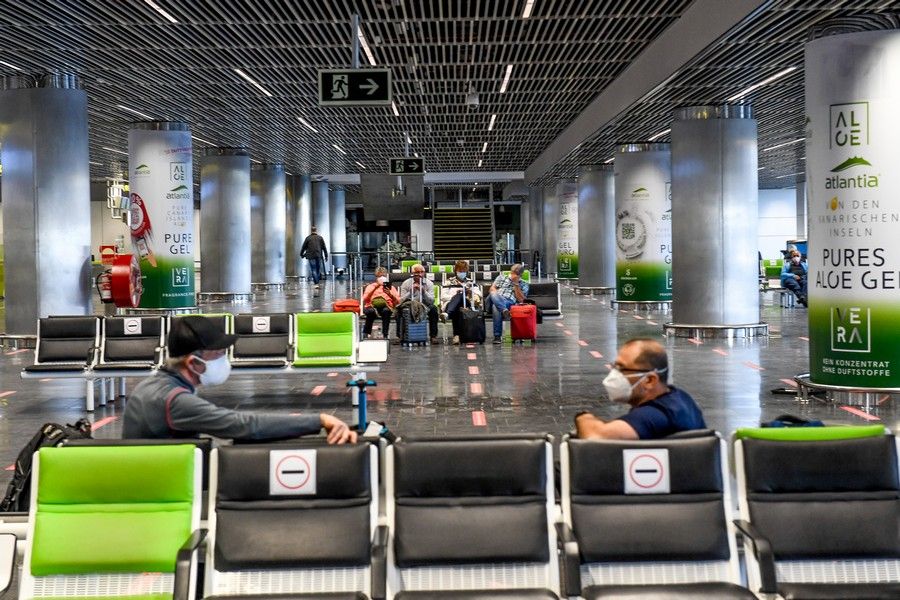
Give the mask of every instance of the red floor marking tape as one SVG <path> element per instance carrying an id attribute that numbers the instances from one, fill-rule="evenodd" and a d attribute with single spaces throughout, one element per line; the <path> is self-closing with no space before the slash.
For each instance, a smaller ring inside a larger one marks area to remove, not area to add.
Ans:
<path id="1" fill-rule="evenodd" d="M 702 345 L 703 343 L 700 339 L 696 338 L 688 338 L 687 341 L 696 345 Z"/>
<path id="2" fill-rule="evenodd" d="M 750 361 L 744 361 L 742 364 L 747 367 L 755 370 L 762 371 L 766 369 L 757 364 Z"/>
<path id="3" fill-rule="evenodd" d="M 483 387 L 481 383 L 473 382 L 474 383 L 470 383 L 470 391 L 472 394 L 479 395 L 483 393 Z"/>
<path id="4" fill-rule="evenodd" d="M 92 423 L 92 431 L 95 431 L 100 428 L 118 419 L 118 416 L 110 416 L 101 419 Z"/>
<path id="5" fill-rule="evenodd" d="M 473 426 L 487 426 L 486 417 L 484 411 L 472 411 L 472 422 Z"/>
<path id="6" fill-rule="evenodd" d="M 331 372 L 327 374 L 327 377 L 337 377 L 338 375 L 338 373 L 336 372 Z"/>
<path id="7" fill-rule="evenodd" d="M 49 378 L 48 378 L 44 379 L 40 379 L 39 382 L 49 382 L 53 380 Z"/>
<path id="8" fill-rule="evenodd" d="M 556 322 L 555 324 L 556 326 L 561 328 L 564 327 L 562 323 L 560 322 Z"/>
<path id="9" fill-rule="evenodd" d="M 604 357 L 603 356 L 600 352 L 596 351 L 590 351 L 591 356 L 595 357 L 593 358 L 601 359 Z"/>
<path id="10" fill-rule="evenodd" d="M 583 340 L 578 340 L 578 344 L 581 346 L 585 347 L 589 345 L 587 341 Z"/>
<path id="11" fill-rule="evenodd" d="M 644 320 L 644 317 L 637 315 L 633 315 L 633 318 L 637 320 Z"/>
<path id="12" fill-rule="evenodd" d="M 571 331 L 569 330 L 565 330 L 564 328 L 564 333 L 567 335 L 573 335 Z"/>
<path id="13" fill-rule="evenodd" d="M 728 356 L 728 352 L 727 352 L 724 350 L 717 348 L 711 350 L 713 351 L 713 352 L 721 355 L 722 356 Z"/>
<path id="14" fill-rule="evenodd" d="M 468 371 L 470 375 L 478 375 L 479 373 L 479 367 L 473 365 L 468 367 Z"/>
<path id="15" fill-rule="evenodd" d="M 464 346 L 468 349 L 472 349 L 475 348 L 475 345 L 473 344 L 467 344 Z"/>
<path id="16" fill-rule="evenodd" d="M 647 320 L 647 323 L 653 325 L 657 325 L 658 323 L 656 322 L 651 320 Z"/>
<path id="17" fill-rule="evenodd" d="M 799 336 L 799 339 L 809 342 L 809 338 L 804 336 Z"/>
<path id="18" fill-rule="evenodd" d="M 476 360 L 477 358 L 477 354 L 475 353 L 467 353 L 467 359 L 470 360 Z"/>
<path id="19" fill-rule="evenodd" d="M 890 399 L 890 395 L 888 394 L 885 395 L 877 401 L 877 404 L 880 405 Z"/>
<path id="20" fill-rule="evenodd" d="M 318 385 L 313 388 L 311 392 L 312 395 L 317 396 L 321 394 L 326 388 L 328 386 L 324 385 Z"/>
<path id="21" fill-rule="evenodd" d="M 795 388 L 799 386 L 798 385 L 796 381 L 789 379 L 784 378 L 779 380 L 787 385 Z"/>
<path id="22" fill-rule="evenodd" d="M 15 464 L 11 464 L 4 468 L 5 471 L 11 471 L 15 470 Z"/>
<path id="23" fill-rule="evenodd" d="M 16 393 L 15 391 L 8 391 L 0 393 L 0 398 L 6 397 L 12 395 Z"/>
<path id="24" fill-rule="evenodd" d="M 18 354 L 23 352 L 27 352 L 31 349 L 20 349 L 7 352 L 4 354 L 8 356 Z"/>
<path id="25" fill-rule="evenodd" d="M 854 415 L 869 421 L 880 421 L 880 418 L 853 407 L 847 406 L 841 406 L 840 408 Z"/>

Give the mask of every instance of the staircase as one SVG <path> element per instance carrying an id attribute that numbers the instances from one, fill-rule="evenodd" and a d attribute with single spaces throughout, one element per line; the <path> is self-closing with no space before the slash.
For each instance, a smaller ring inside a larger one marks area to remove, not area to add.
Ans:
<path id="1" fill-rule="evenodd" d="M 433 216 L 433 243 L 435 259 L 439 261 L 448 261 L 458 259 L 468 259 L 494 261 L 493 213 L 491 208 L 453 208 L 451 209 L 435 209 Z"/>

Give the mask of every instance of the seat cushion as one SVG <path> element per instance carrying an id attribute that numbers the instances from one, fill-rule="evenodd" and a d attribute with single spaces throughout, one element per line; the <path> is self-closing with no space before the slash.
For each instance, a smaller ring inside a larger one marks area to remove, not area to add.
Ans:
<path id="1" fill-rule="evenodd" d="M 204 600 L 296 600 L 368 600 L 368 596 L 360 592 L 338 592 L 334 593 L 310 593 L 272 594 L 248 595 L 206 596 Z"/>
<path id="2" fill-rule="evenodd" d="M 394 600 L 424 600 L 428 599 L 443 600 L 483 600 L 506 599 L 529 600 L 558 600 L 558 596 L 549 590 L 541 589 L 521 589 L 517 590 L 467 590 L 445 591 L 403 591 L 394 596 Z"/>
<path id="3" fill-rule="evenodd" d="M 74 364 L 70 363 L 68 364 L 55 364 L 33 365 L 26 366 L 24 370 L 28 372 L 71 372 L 77 376 L 85 372 L 85 364 Z"/>
<path id="4" fill-rule="evenodd" d="M 622 585 L 590 586 L 583 591 L 582 595 L 586 600 L 603 599 L 629 600 L 638 599 L 667 600 L 688 600 L 705 597 L 719 599 L 742 599 L 753 600 L 757 597 L 747 589 L 731 583 L 719 582 L 669 585 Z"/>
<path id="5" fill-rule="evenodd" d="M 778 592 L 787 600 L 895 600 L 900 598 L 900 583 L 866 584 L 839 584 L 783 583 L 778 585 Z"/>
<path id="6" fill-rule="evenodd" d="M 110 363 L 97 365 L 92 369 L 95 371 L 133 371 L 137 372 L 144 371 L 149 373 L 155 364 L 144 362 L 146 363 L 136 364 L 130 363 L 122 364 Z"/>
<path id="7" fill-rule="evenodd" d="M 267 360 L 237 360 L 230 362 L 233 369 L 260 367 L 283 368 L 289 363 L 284 359 L 279 360 L 275 359 Z"/>

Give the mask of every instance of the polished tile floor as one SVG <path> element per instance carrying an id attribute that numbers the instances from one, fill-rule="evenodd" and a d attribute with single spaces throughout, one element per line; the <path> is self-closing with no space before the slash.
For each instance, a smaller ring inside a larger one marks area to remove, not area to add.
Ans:
<path id="1" fill-rule="evenodd" d="M 604 417 L 614 417 L 624 410 L 606 400 L 600 384 L 619 344 L 634 336 L 658 337 L 669 349 L 673 383 L 689 391 L 702 407 L 709 425 L 725 433 L 788 413 L 817 417 L 831 423 L 862 423 L 878 417 L 895 430 L 900 422 L 900 410 L 889 400 L 868 413 L 818 401 L 799 405 L 791 395 L 772 394 L 770 390 L 787 386 L 785 380 L 808 370 L 807 316 L 806 309 L 773 307 L 771 297 L 763 298 L 762 319 L 770 324 L 770 337 L 745 341 L 666 339 L 661 330 L 667 314 L 613 311 L 605 298 L 576 295 L 566 286 L 562 287 L 563 319 L 540 324 L 536 345 L 435 346 L 408 350 L 393 345 L 388 363 L 371 375 L 379 384 L 369 395 L 370 418 L 383 421 L 400 435 L 450 435 L 501 432 L 549 432 L 557 436 L 569 430 L 574 413 L 587 408 Z M 82 384 L 74 381 L 21 381 L 18 371 L 34 359 L 31 351 L 6 352 L 0 356 L 0 466 L 9 465 L 27 440 L 44 421 L 71 422 L 84 415 Z M 327 411 L 349 420 L 351 411 L 345 372 L 331 375 L 257 377 L 235 376 L 223 386 L 201 392 L 204 397 L 231 408 L 280 412 Z M 261 294 L 251 305 L 209 305 L 209 312 L 329 310 L 332 299 L 355 295 L 343 283 L 328 284 L 318 293 L 305 283 L 300 289 Z M 90 415 L 99 426 L 96 437 L 119 437 L 124 403 L 120 400 Z"/>

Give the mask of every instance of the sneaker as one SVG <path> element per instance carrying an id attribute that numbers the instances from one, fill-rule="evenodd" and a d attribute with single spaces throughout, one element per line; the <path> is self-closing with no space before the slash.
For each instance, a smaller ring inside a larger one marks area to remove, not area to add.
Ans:
<path id="1" fill-rule="evenodd" d="M 460 339 L 459 335 L 454 335 L 452 339 L 452 344 L 455 345 L 459 345 L 460 343 Z"/>
<path id="2" fill-rule="evenodd" d="M 436 345 L 440 343 L 441 339 L 442 338 L 436 337 L 432 337 L 431 339 L 430 337 L 430 342 L 432 345 Z"/>
<path id="3" fill-rule="evenodd" d="M 502 317 L 504 321 L 509 321 L 510 319 L 510 312 L 507 308 L 502 311 Z"/>
<path id="4" fill-rule="evenodd" d="M 446 322 L 448 318 L 448 314 L 446 312 L 442 312 L 440 315 L 440 321 L 442 322 Z"/>
<path id="5" fill-rule="evenodd" d="M 493 340 L 493 344 L 498 345 L 498 344 L 502 344 L 502 338 L 500 337 L 494 337 Z"/>

